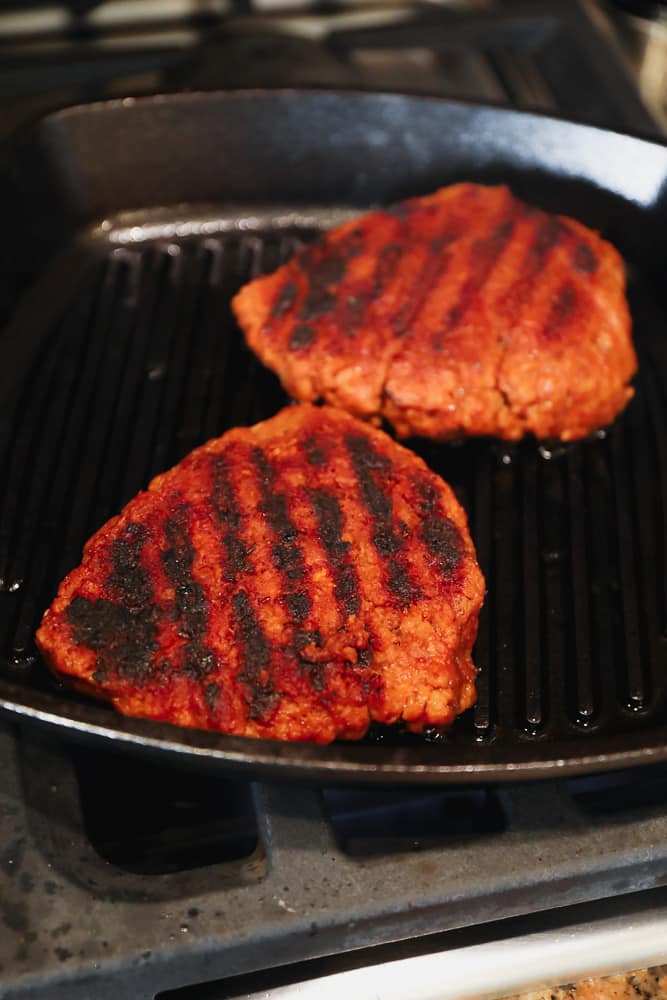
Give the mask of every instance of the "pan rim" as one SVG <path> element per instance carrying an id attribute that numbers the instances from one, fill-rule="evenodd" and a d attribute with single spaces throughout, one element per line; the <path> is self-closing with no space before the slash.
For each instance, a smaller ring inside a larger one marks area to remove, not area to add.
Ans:
<path id="1" fill-rule="evenodd" d="M 232 769 L 268 773 L 274 776 L 334 779 L 339 782 L 459 782 L 532 780 L 636 766 L 667 760 L 667 726 L 635 733 L 578 735 L 573 732 L 572 740 L 560 739 L 551 752 L 549 741 L 526 740 L 525 744 L 514 743 L 509 751 L 494 750 L 492 740 L 462 752 L 456 747 L 457 763 L 446 762 L 446 745 L 396 748 L 388 761 L 374 761 L 373 744 L 302 744 L 234 737 L 112 714 L 106 709 L 73 702 L 66 704 L 69 712 L 58 709 L 59 699 L 52 693 L 26 690 L 24 686 L 0 678 L 0 710 L 17 721 L 32 721 L 60 731 L 168 753 L 176 758 L 214 762 Z M 135 106 L 189 105 L 204 102 L 274 99 L 278 96 L 321 99 L 329 97 L 378 101 L 396 100 L 489 112 L 499 117 L 552 122 L 589 133 L 620 136 L 646 146 L 667 148 L 667 140 L 578 122 L 564 116 L 499 107 L 480 102 L 388 92 L 339 89 L 252 88 L 232 91 L 195 91 L 177 94 L 157 94 L 74 105 L 53 112 L 23 128 L 33 130 L 42 123 L 64 120 L 75 115 L 123 110 Z M 570 744 L 579 746 L 594 737 L 595 751 L 564 756 L 563 749 Z M 423 757 L 427 762 L 411 763 L 400 758 Z M 437 754 L 443 762 L 431 761 Z"/>

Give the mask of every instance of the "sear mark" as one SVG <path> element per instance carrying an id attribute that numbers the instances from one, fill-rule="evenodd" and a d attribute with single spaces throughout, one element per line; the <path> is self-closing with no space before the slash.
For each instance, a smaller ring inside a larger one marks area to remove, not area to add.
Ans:
<path id="1" fill-rule="evenodd" d="M 322 441 L 310 436 L 304 442 L 304 450 L 308 463 L 314 466 L 321 467 L 325 465 L 327 461 L 327 451 Z"/>
<path id="2" fill-rule="evenodd" d="M 253 572 L 248 558 L 252 550 L 252 546 L 247 545 L 241 535 L 242 520 L 229 474 L 226 459 L 219 454 L 212 459 L 212 503 L 222 530 L 222 543 L 225 556 L 223 568 L 223 578 L 229 582 L 235 582 L 241 574 Z"/>
<path id="3" fill-rule="evenodd" d="M 107 578 L 106 585 L 131 613 L 150 606 L 153 600 L 153 589 L 148 571 L 141 564 L 141 552 L 148 536 L 147 528 L 143 525 L 132 521 L 125 528 L 123 535 L 113 540 L 111 548 L 112 571 Z"/>
<path id="4" fill-rule="evenodd" d="M 293 329 L 290 335 L 288 347 L 292 351 L 298 351 L 303 350 L 311 344 L 317 335 L 315 329 L 311 326 L 300 324 Z"/>
<path id="5" fill-rule="evenodd" d="M 139 684 L 147 680 L 153 672 L 152 657 L 157 649 L 156 635 L 157 631 L 153 615 L 148 612 L 144 615 L 133 614 L 127 607 L 116 604 L 104 598 L 91 599 L 77 594 L 69 604 L 66 613 L 67 619 L 73 630 L 74 639 L 77 644 L 90 648 L 98 654 L 92 679 L 101 683 L 114 676 Z"/>
<path id="6" fill-rule="evenodd" d="M 334 310 L 336 303 L 336 295 L 335 288 L 344 276 L 346 264 L 345 247 L 333 251 L 324 244 L 318 244 L 306 249 L 298 262 L 308 283 L 308 289 L 299 314 L 299 319 L 305 323 L 320 319 Z"/>
<path id="7" fill-rule="evenodd" d="M 271 309 L 271 316 L 275 318 L 281 317 L 292 308 L 296 299 L 297 291 L 296 284 L 292 281 L 287 281 L 281 286 Z"/>
<path id="8" fill-rule="evenodd" d="M 583 274 L 593 274 L 597 269 L 598 265 L 598 261 L 596 256 L 590 247 L 584 243 L 578 243 L 575 248 L 573 259 L 576 270 Z"/>
<path id="9" fill-rule="evenodd" d="M 340 505 L 336 497 L 321 489 L 314 492 L 312 498 L 313 507 L 318 521 L 318 538 L 327 553 L 333 580 L 335 598 L 339 608 L 345 616 L 356 615 L 360 609 L 360 600 L 357 574 L 350 558 L 351 543 L 343 540 L 344 518 Z"/>
<path id="10" fill-rule="evenodd" d="M 393 243 L 389 243 L 382 248 L 378 255 L 375 270 L 372 281 L 372 293 L 373 297 L 379 296 L 390 282 L 397 270 L 404 253 L 404 249 L 401 244 Z"/>
<path id="11" fill-rule="evenodd" d="M 157 648 L 156 608 L 153 590 L 149 574 L 141 562 L 141 552 L 149 534 L 145 526 L 132 522 L 125 527 L 122 535 L 114 540 L 110 548 L 112 568 L 104 587 L 112 599 L 103 598 L 92 599 L 78 595 L 68 605 L 66 614 L 76 642 L 93 650 L 98 654 L 93 678 L 101 684 L 112 675 L 138 683 L 145 682 L 153 672 L 152 658 Z"/>
<path id="12" fill-rule="evenodd" d="M 411 578 L 405 562 L 404 539 L 393 523 L 391 500 L 377 481 L 375 474 L 380 472 L 384 478 L 391 464 L 387 458 L 377 452 L 365 437 L 348 436 L 345 442 L 358 481 L 362 502 L 375 521 L 372 539 L 374 546 L 385 563 L 387 574 L 387 585 L 390 592 L 404 609 L 423 597 L 421 589 Z"/>
<path id="13" fill-rule="evenodd" d="M 270 661 L 270 647 L 245 591 L 241 590 L 232 596 L 232 605 L 241 651 L 242 663 L 236 678 L 244 685 L 248 707 L 249 717 L 255 720 L 265 720 L 275 708 L 280 698 L 267 674 Z"/>
<path id="14" fill-rule="evenodd" d="M 558 339 L 563 327 L 568 323 L 576 309 L 577 297 L 574 287 L 568 283 L 561 287 L 554 299 L 548 316 L 543 329 L 543 336 L 550 341 Z"/>
<path id="15" fill-rule="evenodd" d="M 291 619 L 301 624 L 307 617 L 312 607 L 312 601 L 308 593 L 304 590 L 285 594 L 284 601 Z"/>
<path id="16" fill-rule="evenodd" d="M 547 215 L 536 227 L 535 236 L 524 257 L 516 279 L 502 297 L 500 304 L 504 309 L 505 313 L 510 315 L 531 299 L 535 288 L 535 280 L 546 268 L 550 254 L 569 232 L 557 217 Z"/>
<path id="17" fill-rule="evenodd" d="M 216 668 L 217 660 L 214 652 L 202 642 L 208 628 L 208 602 L 201 584 L 195 580 L 193 573 L 195 554 L 189 532 L 190 507 L 183 503 L 165 523 L 165 537 L 170 547 L 160 554 L 167 577 L 174 587 L 176 611 L 179 619 L 179 634 L 187 640 L 183 653 L 183 670 L 195 678 L 204 677 Z"/>
<path id="18" fill-rule="evenodd" d="M 430 554 L 434 557 L 442 576 L 449 579 L 460 567 L 463 555 L 463 550 L 460 532 L 454 523 L 448 518 L 441 515 L 434 514 L 428 516 L 423 522 L 420 529 L 420 536 Z"/>
<path id="19" fill-rule="evenodd" d="M 452 255 L 448 248 L 459 238 L 459 232 L 452 231 L 440 235 L 431 241 L 424 259 L 403 302 L 391 321 L 392 329 L 397 336 L 403 336 L 425 306 L 431 295 L 436 293 L 438 282 L 445 274 L 450 266 Z"/>
<path id="20" fill-rule="evenodd" d="M 252 449 L 252 461 L 257 471 L 261 497 L 259 511 L 266 516 L 271 530 L 276 540 L 273 545 L 272 552 L 275 567 L 290 581 L 297 581 L 305 579 L 306 575 L 302 552 L 297 543 L 298 532 L 289 515 L 286 495 L 275 491 L 275 472 L 269 460 L 260 447 L 256 446 Z"/>
<path id="21" fill-rule="evenodd" d="M 419 500 L 419 512 L 422 516 L 419 534 L 420 538 L 433 558 L 441 576 L 446 580 L 450 580 L 460 567 L 463 559 L 464 549 L 461 533 L 455 524 L 441 510 L 439 493 L 435 486 L 424 479 L 414 483 L 416 493 Z"/>
<path id="22" fill-rule="evenodd" d="M 470 272 L 460 292 L 458 300 L 449 310 L 445 318 L 445 327 L 448 331 L 456 328 L 461 322 L 464 316 L 473 303 L 475 298 L 482 290 L 509 241 L 516 222 L 523 209 L 514 208 L 512 215 L 496 226 L 490 236 L 473 244 Z"/>
<path id="23" fill-rule="evenodd" d="M 524 267 L 533 276 L 540 273 L 544 268 L 549 254 L 552 250 L 567 234 L 567 230 L 557 217 L 548 215 L 537 227 L 534 241 L 528 251 Z"/>

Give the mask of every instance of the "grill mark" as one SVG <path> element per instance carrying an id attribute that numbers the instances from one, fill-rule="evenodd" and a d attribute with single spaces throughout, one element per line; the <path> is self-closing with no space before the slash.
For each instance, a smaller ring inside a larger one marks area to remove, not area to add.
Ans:
<path id="1" fill-rule="evenodd" d="M 275 472 L 267 457 L 259 446 L 252 448 L 252 460 L 257 472 L 261 498 L 259 509 L 267 517 L 270 528 L 277 540 L 272 547 L 273 565 L 291 581 L 303 580 L 306 575 L 302 552 L 296 542 L 298 534 L 288 512 L 287 500 L 284 494 L 275 492 Z"/>
<path id="2" fill-rule="evenodd" d="M 324 490 L 318 489 L 312 494 L 312 503 L 318 522 L 318 538 L 329 558 L 329 566 L 334 584 L 334 594 L 338 607 L 345 616 L 356 615 L 359 611 L 361 606 L 357 573 L 349 558 L 351 543 L 342 539 L 344 520 L 343 513 L 337 498 Z"/>
<path id="3" fill-rule="evenodd" d="M 321 650 L 323 642 L 321 633 L 317 630 L 308 631 L 298 630 L 294 636 L 294 648 L 302 670 L 306 673 L 313 689 L 318 692 L 325 690 L 326 686 L 326 670 L 327 664 L 320 661 L 311 659 L 306 652 L 307 648 L 312 645 Z"/>
<path id="4" fill-rule="evenodd" d="M 558 292 L 552 304 L 542 332 L 545 339 L 552 341 L 559 338 L 563 328 L 569 321 L 576 309 L 577 303 L 577 296 L 574 287 L 569 283 L 562 286 Z"/>
<path id="5" fill-rule="evenodd" d="M 372 281 L 372 293 L 373 297 L 379 296 L 392 279 L 404 254 L 404 250 L 402 245 L 395 243 L 388 243 L 379 252 L 375 269 Z"/>
<path id="6" fill-rule="evenodd" d="M 568 233 L 567 229 L 557 217 L 547 215 L 536 228 L 534 239 L 528 248 L 519 269 L 518 276 L 501 298 L 499 305 L 506 313 L 513 311 L 523 303 L 529 301 L 533 293 L 535 279 L 545 269 L 550 254 Z"/>
<path id="7" fill-rule="evenodd" d="M 311 281 L 311 288 L 299 314 L 299 319 L 305 323 L 309 323 L 320 319 L 333 311 L 336 303 L 336 299 L 335 294 L 325 289 L 318 287 L 312 287 Z"/>
<path id="8" fill-rule="evenodd" d="M 157 648 L 157 610 L 150 576 L 141 564 L 141 553 L 149 533 L 143 525 L 131 523 L 126 526 L 123 536 L 115 539 L 110 548 L 112 570 L 105 582 L 105 589 L 111 592 L 121 603 L 104 598 L 90 599 L 77 594 L 67 606 L 66 617 L 72 628 L 75 642 L 98 653 L 93 679 L 101 683 L 114 675 L 140 685 L 154 673 L 152 658 Z"/>
<path id="9" fill-rule="evenodd" d="M 419 508 L 422 515 L 419 536 L 428 551 L 434 558 L 441 575 L 445 580 L 449 580 L 460 567 L 463 557 L 464 550 L 462 538 L 458 528 L 441 510 L 439 493 L 433 484 L 423 481 L 415 485 L 419 499 Z"/>
<path id="10" fill-rule="evenodd" d="M 547 216 L 537 227 L 535 238 L 527 254 L 525 264 L 526 269 L 533 275 L 541 271 L 549 254 L 558 243 L 567 235 L 567 230 L 556 216 Z"/>
<path id="11" fill-rule="evenodd" d="M 275 491 L 275 472 L 269 460 L 259 446 L 252 449 L 252 460 L 257 471 L 260 490 L 260 502 L 259 509 L 267 518 L 271 531 L 276 539 L 272 546 L 272 554 L 274 565 L 281 575 L 286 588 L 280 599 L 286 608 L 291 620 L 298 624 L 302 624 L 308 616 L 312 608 L 312 600 L 306 589 L 296 587 L 297 583 L 306 579 L 306 571 L 302 551 L 297 543 L 298 533 L 290 517 L 286 496 Z"/>
<path id="12" fill-rule="evenodd" d="M 343 332 L 350 337 L 354 337 L 356 332 L 356 328 L 362 323 L 367 303 L 362 295 L 357 294 L 355 295 L 349 295 L 343 299 L 340 305 L 339 323 Z"/>
<path id="13" fill-rule="evenodd" d="M 285 595 L 284 601 L 291 618 L 300 624 L 308 617 L 312 607 L 312 601 L 306 590 L 299 590 L 301 591 L 292 592 Z"/>
<path id="14" fill-rule="evenodd" d="M 131 613 L 135 613 L 144 608 L 150 606 L 153 599 L 153 589 L 149 574 L 141 563 L 141 551 L 148 537 L 148 529 L 143 525 L 132 521 L 126 526 L 124 534 L 112 542 L 111 550 L 112 571 L 107 578 L 106 586 L 115 592 Z"/>
<path id="15" fill-rule="evenodd" d="M 219 455 L 212 458 L 212 484 L 211 493 L 213 507 L 222 529 L 222 543 L 225 557 L 223 563 L 223 578 L 230 583 L 236 582 L 241 574 L 253 572 L 248 558 L 254 547 L 246 544 L 241 534 L 242 520 L 230 478 L 228 464 L 223 456 Z"/>
<path id="16" fill-rule="evenodd" d="M 391 325 L 396 336 L 402 336 L 406 333 L 409 326 L 426 305 L 430 293 L 434 292 L 437 280 L 444 276 L 451 263 L 452 255 L 447 249 L 459 238 L 460 233 L 453 231 L 434 238 L 430 243 L 425 259 L 405 297 L 406 300 L 391 320 Z"/>
<path id="17" fill-rule="evenodd" d="M 298 351 L 303 350 L 310 345 L 317 335 L 315 329 L 311 326 L 300 324 L 293 328 L 290 336 L 288 346 L 290 351 Z"/>
<path id="18" fill-rule="evenodd" d="M 375 521 L 371 542 L 386 565 L 388 589 L 404 609 L 423 597 L 423 591 L 410 577 L 404 558 L 404 540 L 395 529 L 393 524 L 391 500 L 376 481 L 373 472 L 388 473 L 391 464 L 388 459 L 377 452 L 366 438 L 351 435 L 346 437 L 345 442 L 358 483 L 362 502 Z"/>
<path id="19" fill-rule="evenodd" d="M 194 678 L 199 679 L 210 673 L 217 665 L 217 656 L 202 640 L 208 628 L 208 603 L 203 587 L 194 579 L 193 570 L 195 554 L 189 531 L 189 519 L 191 508 L 183 503 L 165 523 L 164 530 L 169 547 L 160 554 L 166 575 L 174 587 L 176 612 L 180 620 L 179 635 L 187 639 L 183 652 L 183 670 Z"/>
<path id="20" fill-rule="evenodd" d="M 519 267 L 518 275 L 499 301 L 498 306 L 507 314 L 511 314 L 532 298 L 535 280 L 547 267 L 550 255 L 557 246 L 570 236 L 569 229 L 560 219 L 552 215 L 548 215 L 536 226 L 534 239 L 528 248 Z M 535 213 L 528 210 L 528 217 Z"/>
<path id="21" fill-rule="evenodd" d="M 317 467 L 321 467 L 326 464 L 328 456 L 322 441 L 310 436 L 304 442 L 304 450 L 308 463 Z"/>
<path id="22" fill-rule="evenodd" d="M 356 255 L 350 240 L 350 239 L 339 242 L 334 249 L 327 247 L 326 252 L 314 267 L 313 271 L 318 281 L 323 285 L 336 285 L 343 278 L 348 257 Z"/>
<path id="23" fill-rule="evenodd" d="M 587 244 L 580 242 L 575 247 L 573 257 L 573 262 L 576 269 L 583 274 L 592 274 L 598 269 L 598 261 L 597 257 L 593 251 Z"/>
<path id="24" fill-rule="evenodd" d="M 326 691 L 327 687 L 327 663 L 304 661 L 302 660 L 303 667 L 307 674 L 311 685 L 314 690 L 319 693 Z"/>
<path id="25" fill-rule="evenodd" d="M 344 276 L 346 264 L 346 257 L 353 255 L 353 248 L 343 246 L 334 251 L 325 245 L 319 245 L 314 248 L 307 248 L 299 262 L 302 271 L 307 281 L 307 292 L 299 314 L 299 319 L 306 323 L 320 319 L 335 309 L 336 293 L 330 290 L 330 286 L 336 286 Z"/>
<path id="26" fill-rule="evenodd" d="M 66 610 L 66 617 L 72 629 L 75 642 L 92 650 L 98 654 L 93 675 L 95 681 L 102 683 L 115 675 L 139 684 L 147 680 L 153 671 L 151 659 L 157 648 L 155 623 L 151 620 L 135 618 L 129 610 L 104 598 L 91 599 L 78 595 L 72 599 Z"/>
<path id="27" fill-rule="evenodd" d="M 471 305 L 475 296 L 479 294 L 488 280 L 497 262 L 510 239 L 517 220 L 522 213 L 520 209 L 514 207 L 513 214 L 497 225 L 490 236 L 485 239 L 474 241 L 470 268 L 470 273 L 461 290 L 456 304 L 449 309 L 445 319 L 445 328 L 448 332 L 459 326 L 465 314 Z"/>
<path id="28" fill-rule="evenodd" d="M 292 308 L 296 299 L 297 289 L 295 282 L 291 281 L 286 281 L 279 289 L 271 310 L 271 316 L 274 318 L 280 318 Z"/>
<path id="29" fill-rule="evenodd" d="M 245 591 L 241 590 L 232 596 L 232 606 L 236 627 L 238 641 L 241 648 L 241 665 L 236 678 L 244 686 L 249 718 L 255 720 L 266 720 L 278 703 L 280 696 L 275 690 L 271 678 L 262 674 L 267 674 L 270 661 L 270 646 L 259 623 Z"/>

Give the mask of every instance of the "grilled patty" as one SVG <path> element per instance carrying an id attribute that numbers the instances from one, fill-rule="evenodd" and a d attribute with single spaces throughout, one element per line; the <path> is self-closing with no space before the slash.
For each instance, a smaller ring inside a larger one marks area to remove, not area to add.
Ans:
<path id="1" fill-rule="evenodd" d="M 312 401 L 322 399 L 365 419 L 387 418 L 402 437 L 415 434 L 441 439 L 488 434 L 514 440 L 530 432 L 541 438 L 576 439 L 611 421 L 633 395 L 629 382 L 636 369 L 622 258 L 608 242 L 575 220 L 546 213 L 515 198 L 506 187 L 458 184 L 352 221 L 328 232 L 274 273 L 250 282 L 237 294 L 232 305 L 249 345 L 296 399 Z"/>
<path id="2" fill-rule="evenodd" d="M 363 736 L 372 720 L 384 723 L 404 722 L 414 729 L 446 725 L 475 701 L 475 670 L 470 656 L 485 588 L 463 512 L 450 489 L 423 461 L 381 432 L 338 410 L 305 405 L 287 408 L 272 419 L 250 428 L 237 428 L 195 450 L 176 467 L 157 478 L 87 542 L 82 563 L 63 582 L 37 633 L 37 644 L 50 667 L 85 690 L 110 700 L 123 713 L 233 734 L 322 742 Z"/>

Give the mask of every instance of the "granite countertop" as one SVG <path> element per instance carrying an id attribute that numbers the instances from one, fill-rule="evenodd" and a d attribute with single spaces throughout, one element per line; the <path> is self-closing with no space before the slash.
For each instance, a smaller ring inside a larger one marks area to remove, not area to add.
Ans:
<path id="1" fill-rule="evenodd" d="M 576 984 L 570 984 L 558 988 L 536 991 L 511 998 L 507 1000 L 639 1000 L 667 1000 L 667 964 L 650 969 L 603 978 L 586 980 Z"/>

